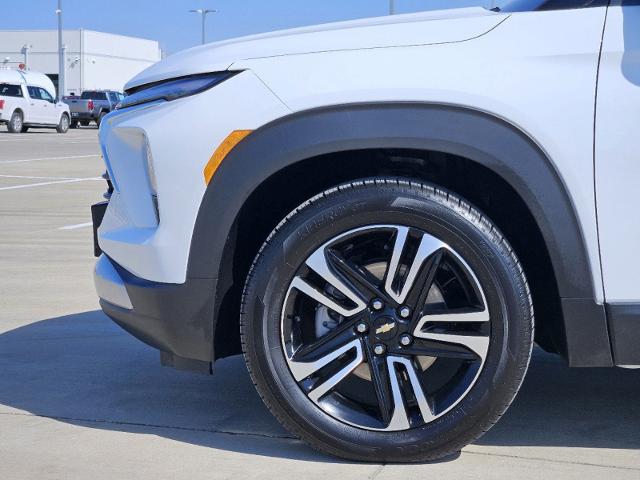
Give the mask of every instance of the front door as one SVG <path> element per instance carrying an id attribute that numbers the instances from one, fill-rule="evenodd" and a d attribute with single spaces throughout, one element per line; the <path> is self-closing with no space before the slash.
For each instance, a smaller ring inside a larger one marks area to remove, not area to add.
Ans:
<path id="1" fill-rule="evenodd" d="M 44 101 L 43 108 L 44 113 L 43 117 L 44 119 L 43 123 L 54 125 L 58 124 L 59 120 L 59 114 L 57 106 L 55 101 L 52 95 L 46 90 L 44 88 L 38 87 L 39 89 L 41 99 Z"/>
<path id="2" fill-rule="evenodd" d="M 640 124 L 640 0 L 613 0 L 608 12 L 604 35 L 597 96 L 595 153 L 596 167 L 596 196 L 605 296 L 608 304 L 621 304 L 640 303 L 640 135 L 638 131 Z"/>
<path id="3" fill-rule="evenodd" d="M 29 107 L 25 115 L 25 122 L 38 124 L 42 124 L 46 123 L 45 108 L 46 101 L 41 98 L 39 87 L 31 86 L 27 87 L 29 98 L 30 96 Z"/>

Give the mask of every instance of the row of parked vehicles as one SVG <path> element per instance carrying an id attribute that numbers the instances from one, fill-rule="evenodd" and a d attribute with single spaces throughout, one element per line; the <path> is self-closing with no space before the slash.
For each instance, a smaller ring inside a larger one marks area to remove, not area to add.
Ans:
<path id="1" fill-rule="evenodd" d="M 56 89 L 50 78 L 44 74 L 37 72 L 18 70 L 2 70 L 0 74 L 0 124 L 6 124 L 8 131 L 12 133 L 24 133 L 32 127 L 43 128 L 54 128 L 60 133 L 66 133 L 69 128 L 76 128 L 80 126 L 87 126 L 94 121 L 98 127 L 105 115 L 114 110 L 124 97 L 122 93 L 110 90 L 88 90 L 83 92 L 78 96 L 74 94 L 59 99 L 56 95 Z"/>

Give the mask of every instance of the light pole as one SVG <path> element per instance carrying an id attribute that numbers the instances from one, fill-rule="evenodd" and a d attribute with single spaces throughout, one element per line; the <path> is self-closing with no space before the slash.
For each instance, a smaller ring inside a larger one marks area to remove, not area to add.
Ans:
<path id="1" fill-rule="evenodd" d="M 389 15 L 394 15 L 395 13 L 395 0 L 389 0 Z"/>
<path id="2" fill-rule="evenodd" d="M 207 14 L 212 13 L 217 13 L 217 10 L 209 9 L 191 9 L 193 10 L 188 10 L 192 13 L 197 13 L 201 15 L 202 33 L 202 44 L 204 45 L 206 42 L 206 28 L 205 30 L 206 22 L 206 18 Z"/>
<path id="3" fill-rule="evenodd" d="M 58 7 L 56 11 L 58 18 L 58 47 L 59 63 L 58 86 L 58 97 L 61 98 L 64 96 L 65 82 L 65 46 L 63 45 L 62 24 L 62 0 L 58 0 Z"/>

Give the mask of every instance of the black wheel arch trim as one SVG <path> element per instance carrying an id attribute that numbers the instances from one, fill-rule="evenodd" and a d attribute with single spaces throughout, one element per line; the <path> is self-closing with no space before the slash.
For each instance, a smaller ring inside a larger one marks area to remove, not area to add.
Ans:
<path id="1" fill-rule="evenodd" d="M 568 347 L 576 349 L 567 355 L 574 365 L 592 364 L 596 357 L 599 365 L 612 364 L 605 309 L 595 302 L 595 288 L 584 238 L 572 201 L 562 180 L 549 157 L 538 144 L 519 128 L 501 118 L 482 111 L 450 105 L 413 103 L 366 103 L 315 109 L 292 114 L 265 125 L 244 139 L 224 160 L 208 186 L 201 203 L 193 233 L 187 273 L 187 279 L 218 279 L 218 289 L 214 296 L 214 313 L 218 312 L 223 298 L 231 287 L 223 261 L 228 240 L 233 237 L 235 222 L 245 202 L 259 185 L 277 172 L 300 161 L 326 154 L 361 149 L 404 149 L 437 151 L 467 158 L 493 171 L 506 181 L 525 202 L 543 235 L 551 260 L 561 298 L 569 305 L 580 304 L 580 308 L 562 306 L 567 324 L 567 314 L 577 311 L 584 313 L 585 305 L 589 305 L 590 314 L 577 319 L 579 330 L 599 340 L 584 350 L 579 343 L 568 340 Z M 567 336 L 575 329 L 567 328 Z"/>

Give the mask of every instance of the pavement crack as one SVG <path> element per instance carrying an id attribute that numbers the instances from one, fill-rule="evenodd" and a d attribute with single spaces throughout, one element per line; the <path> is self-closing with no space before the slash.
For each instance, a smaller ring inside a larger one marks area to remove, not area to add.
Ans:
<path id="1" fill-rule="evenodd" d="M 554 463 L 559 464 L 564 464 L 595 467 L 604 468 L 610 468 L 628 471 L 640 471 L 640 468 L 620 466 L 599 464 L 595 463 L 575 461 L 552 459 L 547 458 L 518 455 L 513 455 L 497 453 L 467 451 L 469 450 L 463 452 L 463 454 L 489 456 L 507 458 L 522 460 L 530 460 Z"/>
<path id="2" fill-rule="evenodd" d="M 369 480 L 373 480 L 379 476 L 380 474 L 384 469 L 386 465 L 386 464 L 382 463 L 384 464 L 379 465 L 377 469 L 371 474 L 370 474 L 368 478 Z"/>
<path id="3" fill-rule="evenodd" d="M 34 417 L 50 419 L 59 421 L 117 425 L 141 427 L 169 429 L 177 430 L 229 435 L 238 436 L 246 436 L 271 439 L 294 440 L 299 440 L 295 437 L 286 435 L 276 435 L 253 432 L 244 432 L 220 429 L 212 429 L 189 427 L 155 424 L 139 422 L 132 422 L 113 420 L 80 418 L 37 414 L 29 413 L 5 412 L 0 412 L 0 415 L 15 416 Z"/>

